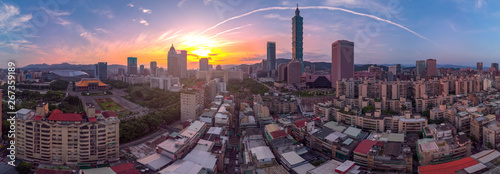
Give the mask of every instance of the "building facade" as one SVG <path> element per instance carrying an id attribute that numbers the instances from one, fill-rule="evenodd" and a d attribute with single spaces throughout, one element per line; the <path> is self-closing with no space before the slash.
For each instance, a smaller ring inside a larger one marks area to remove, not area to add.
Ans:
<path id="1" fill-rule="evenodd" d="M 354 42 L 352 42 L 344 40 L 340 40 L 333 43 L 332 44 L 332 52 L 331 77 L 330 79 L 332 83 L 332 87 L 336 86 L 336 82 L 345 78 L 345 79 L 349 79 L 354 77 Z"/>
<path id="2" fill-rule="evenodd" d="M 295 12 L 295 15 L 292 19 L 292 60 L 296 60 L 296 61 L 300 62 L 301 70 L 300 68 L 300 73 L 301 75 L 304 70 L 303 63 L 303 17 L 300 16 L 300 12 L 297 4 L 297 8 Z"/>
<path id="3" fill-rule="evenodd" d="M 137 75 L 137 57 L 128 57 L 127 60 L 127 73 L 130 75 Z"/>
<path id="4" fill-rule="evenodd" d="M 68 165 L 80 165 L 89 166 L 92 164 L 102 164 L 119 160 L 119 120 L 116 114 L 109 112 L 100 113 L 96 111 L 94 106 L 90 104 L 86 105 L 86 115 L 69 113 L 63 113 L 57 109 L 52 111 L 48 116 L 48 103 L 42 103 L 37 106 L 36 111 L 24 116 L 19 115 L 16 119 L 16 124 L 17 128 L 16 135 L 16 157 L 23 160 L 45 164 Z"/>

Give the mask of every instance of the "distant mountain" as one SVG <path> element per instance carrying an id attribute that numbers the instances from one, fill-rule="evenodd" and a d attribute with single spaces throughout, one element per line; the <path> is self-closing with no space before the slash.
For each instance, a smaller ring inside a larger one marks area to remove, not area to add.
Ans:
<path id="1" fill-rule="evenodd" d="M 90 64 L 80 64 L 76 65 L 67 63 L 62 63 L 60 64 L 54 64 L 50 65 L 46 64 L 31 64 L 21 68 L 23 70 L 70 70 L 87 70 L 94 69 L 94 65 Z M 126 69 L 126 66 L 113 64 L 114 65 L 108 65 L 108 71 L 118 71 L 119 68 L 123 68 Z"/>

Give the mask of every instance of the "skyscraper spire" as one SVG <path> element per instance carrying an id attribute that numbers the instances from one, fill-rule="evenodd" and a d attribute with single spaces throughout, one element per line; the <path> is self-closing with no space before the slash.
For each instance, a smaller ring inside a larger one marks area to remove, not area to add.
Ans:
<path id="1" fill-rule="evenodd" d="M 300 13 L 300 12 L 298 8 L 298 3 L 297 6 L 295 13 L 297 17 Z"/>
<path id="2" fill-rule="evenodd" d="M 293 61 L 297 61 L 301 63 L 301 67 L 300 69 L 302 73 L 303 71 L 303 22 L 303 18 L 299 15 L 300 12 L 298 8 L 298 4 L 297 3 L 297 8 L 295 12 L 295 16 L 292 19 L 292 59 Z"/>

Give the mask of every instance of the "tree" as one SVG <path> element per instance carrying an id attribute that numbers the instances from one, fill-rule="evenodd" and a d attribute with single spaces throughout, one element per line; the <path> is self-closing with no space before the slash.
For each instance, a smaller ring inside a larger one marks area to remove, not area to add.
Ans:
<path id="1" fill-rule="evenodd" d="M 50 84 L 50 88 L 53 90 L 66 90 L 68 86 L 69 82 L 64 80 L 57 80 L 51 83 Z"/>
<path id="2" fill-rule="evenodd" d="M 362 112 L 363 114 L 368 113 L 375 111 L 376 108 L 373 106 L 367 106 L 362 108 Z"/>
<path id="3" fill-rule="evenodd" d="M 493 149 L 493 146 L 491 142 L 489 142 L 488 141 L 487 146 L 489 149 Z"/>
<path id="4" fill-rule="evenodd" d="M 401 110 L 403 110 L 403 111 L 407 109 L 407 106 L 405 105 L 401 105 Z"/>
<path id="5" fill-rule="evenodd" d="M 23 162 L 20 163 L 16 168 L 17 171 L 21 174 L 26 174 L 30 173 L 30 170 L 32 169 L 30 169 L 33 164 L 31 163 L 27 163 L 23 161 Z"/>
<path id="6" fill-rule="evenodd" d="M 430 110 L 425 110 L 427 111 L 423 111 L 422 114 L 424 116 L 428 118 L 430 118 Z"/>

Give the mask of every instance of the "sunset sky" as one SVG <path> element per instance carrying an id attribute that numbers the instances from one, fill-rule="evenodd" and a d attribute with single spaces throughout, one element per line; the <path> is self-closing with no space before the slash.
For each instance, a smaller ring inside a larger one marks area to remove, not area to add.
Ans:
<path id="1" fill-rule="evenodd" d="M 382 1 L 360 0 L 275 1 L 263 0 L 248 1 L 238 0 L 119 0 L 115 1 L 81 0 L 70 1 L 66 0 L 0 0 L 0 57 L 3 61 L 16 60 L 17 66 L 21 67 L 29 64 L 53 63 L 93 64 L 103 61 L 109 64 L 126 64 L 126 57 L 138 57 L 138 63 L 149 67 L 149 61 L 157 61 L 159 66 L 166 67 L 167 53 L 172 43 L 177 50 L 188 50 L 188 68 L 198 68 L 198 60 L 202 57 L 211 57 L 210 64 L 244 64 L 257 63 L 266 57 L 266 41 L 276 41 L 278 58 L 291 58 L 291 22 L 297 2 L 304 21 L 304 60 L 331 62 L 331 42 L 343 39 L 355 42 L 355 64 L 369 63 L 386 64 L 398 63 L 405 64 L 414 64 L 417 59 L 437 58 L 439 64 L 449 64 L 475 66 L 475 62 L 482 61 L 487 68 L 491 62 L 500 62 L 500 1 L 468 0 Z M 0 68 L 5 68 L 7 63 L 1 63 Z"/>

